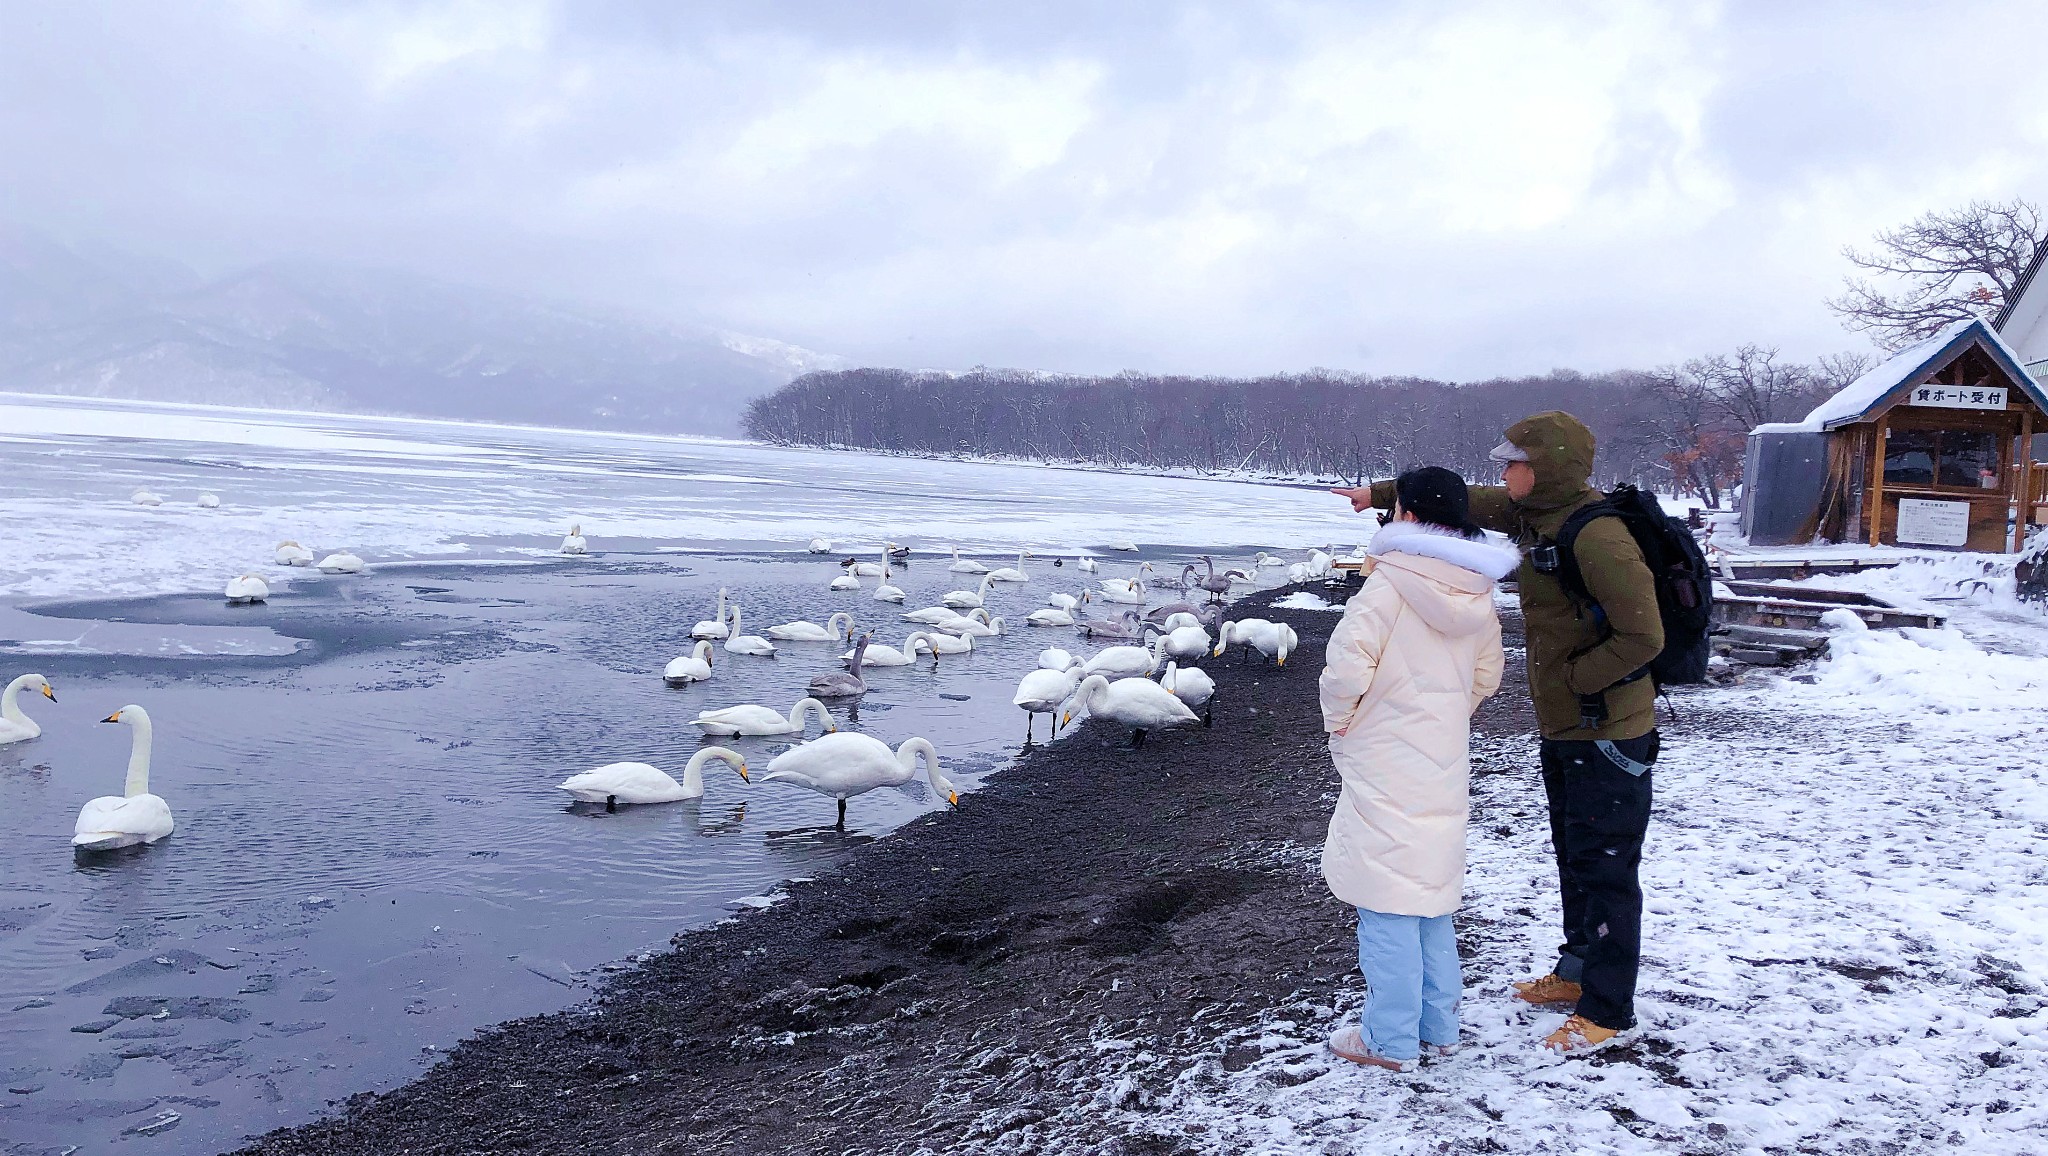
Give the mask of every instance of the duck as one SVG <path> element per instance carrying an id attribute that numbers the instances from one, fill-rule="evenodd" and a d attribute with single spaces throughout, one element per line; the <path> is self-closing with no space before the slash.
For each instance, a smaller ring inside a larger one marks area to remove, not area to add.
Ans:
<path id="1" fill-rule="evenodd" d="M 1211 706 L 1216 687 L 1213 678 L 1206 672 L 1194 667 L 1180 667 L 1177 663 L 1169 662 L 1160 679 L 1160 685 L 1192 709 L 1201 709 L 1201 722 L 1206 729 L 1212 722 Z"/>
<path id="2" fill-rule="evenodd" d="M 587 553 L 587 544 L 585 538 L 581 535 L 580 524 L 573 525 L 568 535 L 562 540 L 559 550 L 562 554 L 579 555 Z"/>
<path id="3" fill-rule="evenodd" d="M 911 552 L 910 546 L 894 543 L 885 543 L 885 555 L 890 559 L 901 562 L 907 560 Z"/>
<path id="4" fill-rule="evenodd" d="M 160 506 L 163 500 L 161 496 L 145 488 L 138 488 L 131 496 L 131 503 L 146 506 Z"/>
<path id="5" fill-rule="evenodd" d="M 983 574 L 989 572 L 989 567 L 978 561 L 962 558 L 957 544 L 953 549 L 953 560 L 948 569 L 953 573 L 976 574 Z"/>
<path id="6" fill-rule="evenodd" d="M 924 759 L 928 781 L 935 792 L 952 806 L 958 806 L 958 792 L 942 774 L 938 752 L 926 738 L 910 737 L 892 751 L 886 744 L 867 735 L 851 732 L 830 734 L 785 751 L 772 760 L 762 782 L 788 782 L 838 800 L 837 829 L 844 829 L 847 799 L 881 787 L 907 785 L 915 775 L 918 758 Z"/>
<path id="7" fill-rule="evenodd" d="M 753 704 L 745 704 L 703 712 L 688 724 L 700 728 L 704 733 L 713 735 L 759 737 L 803 732 L 808 713 L 815 712 L 827 734 L 834 732 L 837 728 L 824 704 L 814 697 L 805 697 L 797 702 L 786 717 L 769 707 Z"/>
<path id="8" fill-rule="evenodd" d="M 891 583 L 891 575 L 889 567 L 885 564 L 881 582 L 874 592 L 873 597 L 878 601 L 900 604 L 905 601 L 906 596 L 904 591 Z"/>
<path id="9" fill-rule="evenodd" d="M 691 655 L 680 656 L 669 661 L 663 671 L 663 679 L 669 686 L 680 686 L 695 682 L 708 680 L 712 674 L 712 663 L 713 649 L 710 640 L 698 640 Z"/>
<path id="10" fill-rule="evenodd" d="M 101 722 L 129 725 L 132 730 L 132 745 L 123 795 L 93 798 L 83 805 L 75 826 L 73 845 L 76 850 L 94 852 L 153 843 L 172 833 L 174 818 L 166 800 L 148 791 L 153 729 L 149 714 L 139 705 L 124 706 Z"/>
<path id="11" fill-rule="evenodd" d="M 707 746 L 696 751 L 687 763 L 681 783 L 651 764 L 636 762 L 611 763 L 569 777 L 556 786 L 578 802 L 604 803 L 607 811 L 615 811 L 619 804 L 638 805 L 660 804 L 700 798 L 704 793 L 703 769 L 713 759 L 721 760 L 734 768 L 744 782 L 750 782 L 748 768 L 740 752 L 721 746 Z"/>
<path id="12" fill-rule="evenodd" d="M 1079 682 L 1078 662 L 1070 658 L 1067 666 L 1054 668 L 1043 666 L 1028 673 L 1019 681 L 1012 703 L 1027 713 L 1027 747 L 1032 746 L 1035 716 L 1042 713 L 1054 716 L 1054 737 L 1058 730 L 1058 715 L 1063 705 L 1074 694 Z"/>
<path id="13" fill-rule="evenodd" d="M 1072 612 L 1080 607 L 1082 599 L 1070 594 L 1056 592 L 1048 596 L 1046 603 L 1046 607 Z"/>
<path id="14" fill-rule="evenodd" d="M 943 605 L 960 609 L 975 608 L 984 606 L 986 597 L 995 580 L 992 573 L 984 576 L 976 591 L 955 590 L 944 595 L 941 600 Z"/>
<path id="15" fill-rule="evenodd" d="M 1037 627 L 1057 627 L 1072 626 L 1075 621 L 1073 614 L 1068 610 L 1048 607 L 1033 611 L 1026 615 L 1026 621 L 1031 625 Z"/>
<path id="16" fill-rule="evenodd" d="M 838 612 L 829 617 L 827 625 L 822 626 L 807 620 L 799 620 L 769 627 L 766 632 L 769 637 L 777 641 L 834 642 L 852 638 L 855 627 L 855 621 L 850 613 Z"/>
<path id="17" fill-rule="evenodd" d="M 852 697 L 864 694 L 869 689 L 862 676 L 863 655 L 869 648 L 872 632 L 859 638 L 850 655 L 850 669 L 842 671 L 829 671 L 813 677 L 808 684 L 808 693 L 815 698 Z"/>
<path id="18" fill-rule="evenodd" d="M 1137 677 L 1149 675 L 1159 667 L 1158 645 L 1156 641 L 1153 648 L 1135 645 L 1121 645 L 1108 647 L 1089 657 L 1083 664 L 1083 675 L 1102 675 L 1114 678 Z"/>
<path id="19" fill-rule="evenodd" d="M 243 605 L 265 601 L 269 592 L 267 585 L 261 577 L 253 573 L 244 573 L 228 582 L 223 593 L 230 604 Z"/>
<path id="20" fill-rule="evenodd" d="M 351 574 L 364 572 L 366 564 L 360 556 L 346 551 L 328 555 L 319 561 L 318 567 L 323 573 L 336 574 Z"/>
<path id="21" fill-rule="evenodd" d="M 834 550 L 834 545 L 831 540 L 822 538 L 812 538 L 808 545 L 808 552 L 812 554 L 831 554 Z"/>
<path id="22" fill-rule="evenodd" d="M 1030 580 L 1023 568 L 1025 560 L 1033 556 L 1029 550 L 1024 550 L 1019 553 L 1017 565 L 1013 567 L 1006 567 L 989 571 L 987 576 L 995 581 L 1013 583 L 1026 583 Z"/>
<path id="23" fill-rule="evenodd" d="M 32 673 L 21 675 L 12 680 L 0 696 L 0 746 L 33 739 L 41 735 L 41 727 L 21 709 L 18 699 L 23 690 L 37 691 L 52 702 L 56 701 L 53 688 L 44 675 Z"/>
<path id="24" fill-rule="evenodd" d="M 715 618 L 698 622 L 692 627 L 691 638 L 702 640 L 722 640 L 729 637 L 730 630 L 727 624 L 728 609 L 727 604 L 727 589 L 719 588 Z"/>
<path id="25" fill-rule="evenodd" d="M 1287 656 L 1298 647 L 1298 637 L 1292 627 L 1260 618 L 1246 618 L 1222 624 L 1212 656 L 1219 658 L 1234 641 L 1276 659 L 1276 665 L 1284 666 Z"/>
<path id="26" fill-rule="evenodd" d="M 210 492 L 201 492 L 196 501 L 197 508 L 214 509 L 219 507 L 221 502 L 218 496 Z"/>
<path id="27" fill-rule="evenodd" d="M 1142 677 L 1121 678 L 1114 681 L 1099 673 L 1086 676 L 1075 692 L 1072 707 L 1064 714 L 1063 723 L 1071 723 L 1076 712 L 1082 712 L 1133 728 L 1133 747 L 1142 747 L 1147 731 L 1199 721 L 1199 717 L 1183 702 L 1162 686 Z"/>
<path id="28" fill-rule="evenodd" d="M 731 636 L 722 643 L 728 653 L 771 658 L 776 652 L 776 647 L 767 639 L 758 635 L 742 635 L 742 608 L 736 604 L 732 608 Z"/>
<path id="29" fill-rule="evenodd" d="M 991 616 L 985 608 L 977 608 L 967 615 L 938 624 L 936 630 L 949 635 L 961 635 L 977 637 L 992 637 L 1004 634 L 1005 620 L 1000 616 Z"/>
<path id="30" fill-rule="evenodd" d="M 913 664 L 921 647 L 931 651 L 936 659 L 937 651 L 929 646 L 929 635 L 924 632 L 912 632 L 906 639 L 901 649 L 881 644 L 871 644 L 867 649 L 864 660 L 866 665 L 877 667 L 899 667 Z M 849 651 L 842 659 L 849 660 L 854 656 Z"/>
<path id="31" fill-rule="evenodd" d="M 274 563 L 281 566 L 310 567 L 314 565 L 315 557 L 313 553 L 294 540 L 286 540 L 278 544 L 274 554 Z"/>

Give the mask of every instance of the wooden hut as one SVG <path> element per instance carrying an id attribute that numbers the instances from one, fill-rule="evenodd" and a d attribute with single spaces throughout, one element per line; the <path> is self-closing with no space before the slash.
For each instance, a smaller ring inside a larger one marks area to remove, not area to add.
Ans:
<path id="1" fill-rule="evenodd" d="M 1742 528 L 1756 546 L 1826 541 L 2000 552 L 2020 549 L 2030 526 L 2048 526 L 2048 463 L 2036 447 L 2048 429 L 2048 394 L 2026 373 L 2013 349 L 1985 321 L 1969 319 L 1901 351 L 1816 407 L 1802 422 L 1760 426 L 1750 434 Z"/>

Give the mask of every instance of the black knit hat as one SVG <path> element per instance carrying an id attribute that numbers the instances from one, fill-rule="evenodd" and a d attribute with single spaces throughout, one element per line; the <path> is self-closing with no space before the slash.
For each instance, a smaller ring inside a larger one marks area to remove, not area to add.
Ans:
<path id="1" fill-rule="evenodd" d="M 1403 472 L 1394 483 L 1400 510 L 1410 513 L 1420 522 L 1456 532 L 1468 538 L 1476 539 L 1483 536 L 1483 531 L 1470 521 L 1468 489 L 1464 479 L 1454 471 L 1440 467 L 1420 467 Z"/>

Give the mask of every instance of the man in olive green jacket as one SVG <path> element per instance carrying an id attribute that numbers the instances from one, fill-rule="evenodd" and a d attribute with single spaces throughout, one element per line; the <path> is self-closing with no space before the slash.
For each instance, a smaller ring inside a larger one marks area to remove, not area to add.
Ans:
<path id="1" fill-rule="evenodd" d="M 1560 883 L 1565 941 L 1552 974 L 1515 985 L 1517 997 L 1537 1006 L 1570 1005 L 1574 1015 L 1545 1043 L 1567 1053 L 1604 1043 L 1633 1025 L 1633 997 L 1640 957 L 1641 893 L 1637 875 L 1651 805 L 1652 767 L 1656 757 L 1655 689 L 1646 666 L 1663 648 L 1664 636 L 1651 574 L 1634 539 L 1618 517 L 1597 517 L 1585 523 L 1572 549 L 1589 599 L 1574 598 L 1558 576 L 1557 536 L 1572 513 L 1605 498 L 1589 484 L 1595 449 L 1592 431 L 1570 414 L 1547 411 L 1515 424 L 1491 456 L 1502 465 L 1502 486 L 1470 489 L 1471 517 L 1482 527 L 1512 536 L 1525 553 L 1516 577 L 1525 625 L 1528 679 L 1542 736 L 1541 759 Z M 1395 504 L 1391 481 L 1340 491 L 1358 511 Z"/>

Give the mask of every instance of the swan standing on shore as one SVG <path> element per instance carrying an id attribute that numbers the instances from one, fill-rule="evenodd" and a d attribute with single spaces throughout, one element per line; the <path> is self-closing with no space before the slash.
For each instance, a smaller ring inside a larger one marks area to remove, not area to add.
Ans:
<path id="1" fill-rule="evenodd" d="M 852 638 L 856 623 L 850 613 L 838 612 L 832 615 L 824 627 L 804 619 L 770 627 L 766 630 L 768 636 L 778 641 L 833 642 Z"/>
<path id="2" fill-rule="evenodd" d="M 845 671 L 830 671 L 813 677 L 808 684 L 808 693 L 815 698 L 852 697 L 864 694 L 869 689 L 862 676 L 863 655 L 869 649 L 872 632 L 860 638 L 850 655 L 850 669 Z"/>
<path id="3" fill-rule="evenodd" d="M 1034 555 L 1028 550 L 1024 550 L 1019 553 L 1017 566 L 997 569 L 988 572 L 988 577 L 998 582 L 1024 583 L 1030 580 L 1023 568 L 1024 562 Z"/>
<path id="4" fill-rule="evenodd" d="M 957 792 L 941 772 L 938 753 L 929 741 L 918 736 L 906 740 L 894 751 L 880 741 L 864 734 L 846 732 L 830 734 L 784 752 L 771 761 L 763 781 L 789 782 L 838 800 L 837 828 L 844 829 L 847 799 L 880 787 L 906 785 L 916 774 L 916 759 L 924 758 L 928 780 L 934 791 L 952 806 L 959 804 Z"/>
<path id="5" fill-rule="evenodd" d="M 1159 682 L 1162 686 L 1191 709 L 1198 708 L 1202 711 L 1201 720 L 1204 727 L 1210 727 L 1212 720 L 1212 702 L 1215 691 L 1215 684 L 1212 677 L 1197 667 L 1180 668 L 1176 663 L 1169 662 Z"/>
<path id="6" fill-rule="evenodd" d="M 923 631 L 909 634 L 900 650 L 883 644 L 869 644 L 864 659 L 866 666 L 881 667 L 897 667 L 911 665 L 916 661 L 916 656 L 921 644 L 929 651 L 929 635 Z M 840 656 L 844 660 L 852 660 L 852 651 Z M 938 653 L 933 649 L 935 660 Z"/>
<path id="7" fill-rule="evenodd" d="M 278 543 L 274 556 L 274 563 L 278 565 L 297 567 L 312 567 L 315 560 L 314 554 L 292 539 Z"/>
<path id="8" fill-rule="evenodd" d="M 750 781 L 744 757 L 738 752 L 725 747 L 709 746 L 696 751 L 687 763 L 681 783 L 652 765 L 638 762 L 613 763 L 574 775 L 557 784 L 557 789 L 567 792 L 578 802 L 605 803 L 607 811 L 615 811 L 618 804 L 641 805 L 673 802 L 699 798 L 704 794 L 703 769 L 708 760 L 718 759 L 733 767 L 745 783 Z"/>
<path id="9" fill-rule="evenodd" d="M 366 564 L 360 556 L 345 551 L 331 554 L 319 561 L 318 567 L 323 573 L 334 574 L 351 574 L 364 572 Z"/>
<path id="10" fill-rule="evenodd" d="M 253 573 L 245 573 L 229 581 L 223 593 L 230 604 L 243 605 L 265 601 L 269 592 L 267 585 L 261 577 Z"/>
<path id="11" fill-rule="evenodd" d="M 689 725 L 697 726 L 705 733 L 714 735 L 758 737 L 803 732 L 807 713 L 814 711 L 828 734 L 837 731 L 836 725 L 823 703 L 812 696 L 798 701 L 786 717 L 769 707 L 752 704 L 744 704 L 701 713 Z"/>
<path id="12" fill-rule="evenodd" d="M 31 673 L 15 677 L 0 696 L 0 746 L 37 738 L 41 733 L 41 727 L 21 709 L 18 700 L 20 693 L 26 689 L 38 691 L 51 701 L 56 701 L 52 686 L 43 675 Z"/>
<path id="13" fill-rule="evenodd" d="M 1084 675 L 1101 675 L 1113 678 L 1139 677 L 1149 675 L 1159 667 L 1158 641 L 1152 649 L 1136 645 L 1122 645 L 1105 648 L 1086 660 L 1083 670 Z"/>
<path id="14" fill-rule="evenodd" d="M 988 572 L 989 568 L 980 562 L 962 557 L 957 544 L 953 549 L 953 561 L 948 568 L 951 573 L 983 574 Z"/>
<path id="15" fill-rule="evenodd" d="M 1276 665 L 1283 666 L 1289 654 L 1299 647 L 1298 637 L 1291 627 L 1260 618 L 1247 618 L 1222 624 L 1212 657 L 1221 657 L 1231 643 L 1240 643 L 1276 660 Z"/>
<path id="16" fill-rule="evenodd" d="M 173 832 L 175 822 L 166 801 L 148 790 L 153 729 L 149 715 L 142 707 L 130 704 L 117 711 L 101 722 L 126 724 L 134 731 L 123 796 L 96 797 L 84 805 L 76 821 L 73 846 L 80 851 L 102 851 L 155 842 Z"/>
<path id="17" fill-rule="evenodd" d="M 757 635 L 742 635 L 742 608 L 735 604 L 732 609 L 731 636 L 724 641 L 723 648 L 730 653 L 771 658 L 776 652 L 775 646 L 765 638 Z"/>
<path id="18" fill-rule="evenodd" d="M 561 553 L 571 555 L 581 555 L 587 553 L 587 543 L 585 538 L 581 535 L 580 524 L 574 524 L 568 535 L 563 539 L 559 548 Z"/>
<path id="19" fill-rule="evenodd" d="M 1074 694 L 1079 682 L 1079 664 L 1069 656 L 1067 665 L 1060 668 L 1041 667 L 1027 674 L 1018 684 L 1012 703 L 1027 713 L 1027 747 L 1032 745 L 1035 715 L 1042 713 L 1053 715 L 1053 737 L 1058 736 L 1058 716 L 1063 704 Z"/>
<path id="20" fill-rule="evenodd" d="M 667 663 L 663 672 L 663 679 L 669 686 L 681 686 L 694 682 L 708 680 L 712 674 L 712 646 L 709 640 L 699 640 L 691 655 L 680 656 Z"/>
<path id="21" fill-rule="evenodd" d="M 1196 660 L 1211 654 L 1211 637 L 1198 622 L 1171 627 L 1167 632 L 1160 635 L 1155 644 L 1163 656 L 1184 662 Z"/>
<path id="22" fill-rule="evenodd" d="M 691 633 L 692 638 L 702 640 L 722 640 L 729 637 L 730 630 L 727 624 L 728 611 L 727 600 L 727 590 L 723 587 L 719 589 L 715 619 L 700 621 L 693 626 Z"/>
<path id="23" fill-rule="evenodd" d="M 1184 703 L 1165 688 L 1143 677 L 1122 678 L 1112 682 L 1101 674 L 1093 674 L 1083 680 L 1075 694 L 1074 706 L 1063 719 L 1070 724 L 1075 713 L 1083 712 L 1134 728 L 1133 747 L 1142 746 L 1147 731 L 1196 721 L 1200 718 Z"/>
<path id="24" fill-rule="evenodd" d="M 957 590 L 949 592 L 940 599 L 944 606 L 961 609 L 984 607 L 986 598 L 995 580 L 993 574 L 984 575 L 976 591 Z"/>

